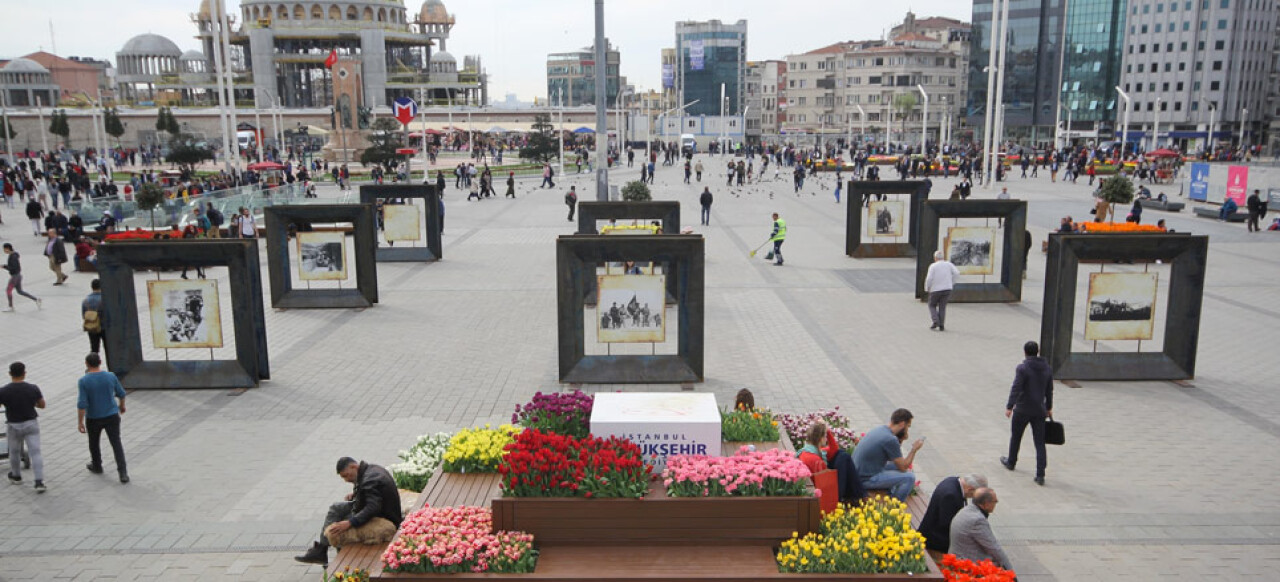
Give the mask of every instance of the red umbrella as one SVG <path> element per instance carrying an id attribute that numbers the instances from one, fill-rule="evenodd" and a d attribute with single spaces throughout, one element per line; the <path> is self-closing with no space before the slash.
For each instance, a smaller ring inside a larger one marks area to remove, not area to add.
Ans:
<path id="1" fill-rule="evenodd" d="M 1146 156 L 1149 157 L 1180 157 L 1180 154 L 1176 152 L 1166 148 L 1162 148 L 1147 153 Z"/>
<path id="2" fill-rule="evenodd" d="M 271 161 L 265 161 L 248 165 L 247 169 L 251 171 L 260 171 L 285 170 L 285 165 Z"/>

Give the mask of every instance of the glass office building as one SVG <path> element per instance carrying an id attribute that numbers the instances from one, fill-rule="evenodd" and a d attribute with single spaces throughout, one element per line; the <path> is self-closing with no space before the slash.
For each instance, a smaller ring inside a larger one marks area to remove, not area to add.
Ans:
<path id="1" fill-rule="evenodd" d="M 724 111 L 726 115 L 738 115 L 743 113 L 746 66 L 747 22 L 743 19 L 732 25 L 723 24 L 718 19 L 705 22 L 676 22 L 676 49 L 678 53 L 674 78 L 679 106 L 698 101 L 685 110 L 687 115 L 700 115 L 717 116 L 721 114 L 720 97 L 723 83 L 727 104 Z"/>
<path id="2" fill-rule="evenodd" d="M 546 63 L 548 103 L 557 106 L 575 107 L 595 104 L 595 73 L 596 69 L 594 45 L 571 52 L 549 54 Z M 611 108 L 616 106 L 619 89 L 623 84 L 620 75 L 620 54 L 606 39 L 606 104 Z"/>
<path id="3" fill-rule="evenodd" d="M 1012 0 L 1009 12 L 1009 29 L 1004 93 L 1005 117 L 1005 137 L 1029 145 L 1049 143 L 1053 141 L 1062 59 L 1062 39 L 1065 0 Z M 987 67 L 992 41 L 991 20 L 992 0 L 974 0 L 973 8 L 970 67 L 965 123 L 973 132 L 975 139 L 980 139 L 986 113 L 987 73 L 983 71 Z"/>
<path id="4" fill-rule="evenodd" d="M 1066 28 L 1061 90 L 1062 108 L 1070 109 L 1073 128 L 1084 127 L 1109 133 L 1116 118 L 1116 87 L 1120 82 L 1126 14 L 1126 0 L 1072 0 L 1067 7 Z M 1060 113 L 1065 124 L 1066 111 Z"/>

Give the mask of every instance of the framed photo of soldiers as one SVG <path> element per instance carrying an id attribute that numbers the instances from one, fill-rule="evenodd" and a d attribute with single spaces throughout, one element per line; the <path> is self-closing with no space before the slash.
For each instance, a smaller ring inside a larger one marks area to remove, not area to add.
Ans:
<path id="1" fill-rule="evenodd" d="M 299 279 L 304 280 L 344 280 L 348 278 L 346 255 L 346 237 L 344 232 L 301 232 L 296 235 L 299 259 Z"/>
<path id="2" fill-rule="evenodd" d="M 991 227 L 952 227 L 947 230 L 946 255 L 948 260 L 956 266 L 961 275 L 990 275 L 994 273 L 994 252 L 996 240 L 996 229 Z"/>
<path id="3" fill-rule="evenodd" d="M 153 343 L 156 348 L 168 349 L 175 348 L 221 348 L 223 344 L 217 283 L 213 280 L 163 280 L 165 281 L 147 281 Z"/>
<path id="4" fill-rule="evenodd" d="M 598 297 L 597 302 L 598 326 L 598 338 L 601 343 L 665 342 L 665 332 L 665 275 L 604 275 L 597 278 Z"/>
<path id="5" fill-rule="evenodd" d="M 883 201 L 871 201 L 867 211 L 867 235 L 871 237 L 901 237 L 903 233 L 904 202 L 897 200 L 885 200 Z"/>
<path id="6" fill-rule="evenodd" d="M 416 204 L 411 203 L 405 204 L 384 204 L 382 208 L 385 240 L 390 241 L 418 241 L 422 239 L 421 226 L 421 212 Z"/>
<path id="7" fill-rule="evenodd" d="M 1090 277 L 1085 326 L 1085 340 L 1149 340 L 1153 337 L 1158 279 L 1158 273 L 1091 273 Z"/>

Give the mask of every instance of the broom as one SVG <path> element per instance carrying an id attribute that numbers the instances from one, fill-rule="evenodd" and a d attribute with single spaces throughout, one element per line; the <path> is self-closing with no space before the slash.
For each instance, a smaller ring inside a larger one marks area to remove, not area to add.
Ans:
<path id="1" fill-rule="evenodd" d="M 755 257 L 758 251 L 772 241 L 772 239 L 767 240 L 755 249 L 749 252 L 749 257 Z"/>

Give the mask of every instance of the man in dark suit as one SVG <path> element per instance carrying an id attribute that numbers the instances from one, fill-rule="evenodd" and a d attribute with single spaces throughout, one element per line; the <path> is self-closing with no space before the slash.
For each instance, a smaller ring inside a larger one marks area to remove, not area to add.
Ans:
<path id="1" fill-rule="evenodd" d="M 1266 216 L 1267 204 L 1262 201 L 1259 190 L 1255 189 L 1252 195 L 1247 198 L 1248 222 L 1247 227 L 1249 232 L 1257 232 L 1261 230 L 1259 224 L 1260 219 Z"/>
<path id="2" fill-rule="evenodd" d="M 1038 356 L 1039 347 L 1035 341 L 1028 341 L 1024 346 L 1025 360 L 1017 366 L 1005 413 L 1007 418 L 1012 418 L 1012 431 L 1008 456 L 1000 459 L 1005 468 L 1011 471 L 1015 469 L 1021 441 L 1026 427 L 1030 424 L 1037 455 L 1036 483 L 1043 486 L 1047 459 L 1045 447 L 1045 419 L 1052 416 L 1053 380 L 1052 371 L 1045 359 Z"/>
<path id="3" fill-rule="evenodd" d="M 939 482 L 932 495 L 927 510 L 920 523 L 918 531 L 925 536 L 927 549 L 945 554 L 950 546 L 950 529 L 953 518 L 967 503 L 977 489 L 987 487 L 989 483 L 983 475 L 969 474 L 962 477 L 948 477 Z"/>

